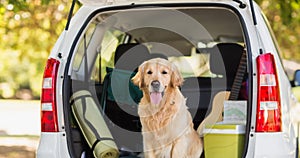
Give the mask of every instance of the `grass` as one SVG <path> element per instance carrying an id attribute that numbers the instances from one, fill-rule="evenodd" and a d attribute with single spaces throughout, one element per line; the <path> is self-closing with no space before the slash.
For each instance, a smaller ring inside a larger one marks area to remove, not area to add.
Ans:
<path id="1" fill-rule="evenodd" d="M 36 156 L 35 151 L 35 150 L 28 149 L 26 146 L 0 146 L 0 158 L 34 158 Z"/>
<path id="2" fill-rule="evenodd" d="M 38 136 L 24 135 L 8 135 L 4 136 L 0 136 L 0 158 L 34 158 L 36 155 L 36 151 L 39 139 L 39 137 Z"/>

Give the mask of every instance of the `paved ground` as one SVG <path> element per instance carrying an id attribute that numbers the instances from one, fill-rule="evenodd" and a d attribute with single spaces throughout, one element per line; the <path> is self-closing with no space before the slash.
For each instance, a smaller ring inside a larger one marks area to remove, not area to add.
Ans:
<path id="1" fill-rule="evenodd" d="M 3 134 L 12 135 L 39 135 L 40 133 L 40 105 L 39 101 L 29 101 L 9 100 L 0 100 L 0 135 L 5 135 Z"/>
<path id="2" fill-rule="evenodd" d="M 39 101 L 29 101 L 7 100 L 0 100 L 0 158 L 31 158 L 35 157 L 35 152 L 38 145 L 40 130 L 40 105 Z"/>

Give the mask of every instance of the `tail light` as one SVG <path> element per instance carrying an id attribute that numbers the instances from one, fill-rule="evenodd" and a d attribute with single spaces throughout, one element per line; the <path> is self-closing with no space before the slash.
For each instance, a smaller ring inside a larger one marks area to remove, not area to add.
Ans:
<path id="1" fill-rule="evenodd" d="M 58 123 L 57 119 L 56 102 L 56 80 L 59 63 L 60 62 L 56 60 L 51 58 L 52 59 L 48 59 L 44 72 L 42 89 L 41 102 L 41 131 L 44 132 L 58 132 Z"/>
<path id="2" fill-rule="evenodd" d="M 268 53 L 258 56 L 256 60 L 258 72 L 258 97 L 257 95 L 258 102 L 257 106 L 256 125 L 256 132 L 281 132 L 281 110 L 280 95 L 280 91 L 278 83 L 278 76 L 276 70 L 276 66 L 274 60 L 274 56 Z"/>

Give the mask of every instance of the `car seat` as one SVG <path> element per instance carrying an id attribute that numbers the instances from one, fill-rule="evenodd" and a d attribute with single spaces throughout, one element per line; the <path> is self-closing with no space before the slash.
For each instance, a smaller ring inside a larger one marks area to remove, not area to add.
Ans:
<path id="1" fill-rule="evenodd" d="M 105 77 L 103 84 L 103 90 L 101 98 L 101 104 L 103 108 L 103 112 L 105 115 L 110 129 L 118 145 L 122 149 L 121 156 L 125 151 L 136 152 L 141 152 L 143 147 L 142 142 L 141 127 L 139 118 L 137 112 L 139 102 L 142 97 L 142 91 L 137 86 L 132 83 L 131 79 L 135 74 L 138 67 L 143 61 L 150 59 L 150 55 L 147 47 L 141 44 L 134 44 L 122 44 L 117 47 L 114 60 L 115 64 L 115 68 L 107 68 L 107 74 Z"/>

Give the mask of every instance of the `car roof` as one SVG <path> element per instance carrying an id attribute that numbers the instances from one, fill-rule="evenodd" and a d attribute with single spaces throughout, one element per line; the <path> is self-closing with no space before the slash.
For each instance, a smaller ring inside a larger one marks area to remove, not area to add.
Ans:
<path id="1" fill-rule="evenodd" d="M 190 1 L 182 0 L 78 0 L 84 5 L 101 5 L 101 6 L 117 4 L 132 3 L 165 3 L 170 3 L 187 2 L 225 2 L 234 1 L 232 0 L 188 0 Z M 247 1 L 245 0 L 241 0 L 242 2 L 247 3 Z"/>

